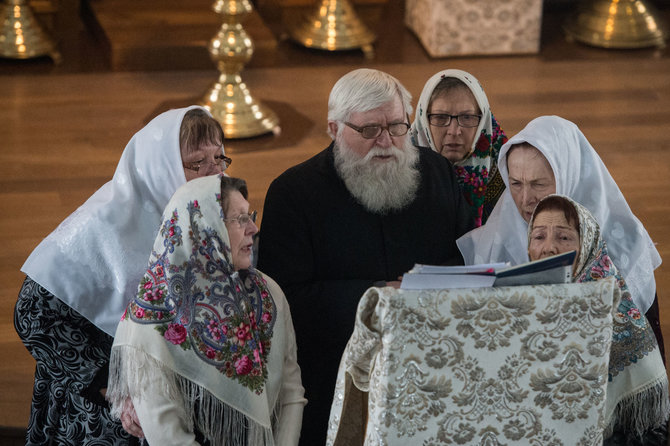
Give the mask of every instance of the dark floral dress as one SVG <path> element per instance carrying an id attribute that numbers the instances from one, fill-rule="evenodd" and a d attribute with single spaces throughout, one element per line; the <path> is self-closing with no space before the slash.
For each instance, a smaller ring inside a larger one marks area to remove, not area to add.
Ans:
<path id="1" fill-rule="evenodd" d="M 56 297 L 27 276 L 19 294 L 14 316 L 15 329 L 24 344 L 36 361 L 35 383 L 26 440 L 26 445 L 138 445 L 140 441 L 125 432 L 120 422 L 113 420 L 107 404 L 99 390 L 106 388 L 109 356 L 113 339 Z"/>

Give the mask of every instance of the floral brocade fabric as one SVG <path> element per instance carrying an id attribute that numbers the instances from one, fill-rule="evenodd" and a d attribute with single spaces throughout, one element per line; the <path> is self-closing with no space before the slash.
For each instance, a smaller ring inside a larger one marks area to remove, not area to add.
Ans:
<path id="1" fill-rule="evenodd" d="M 219 252 L 230 250 L 217 232 L 207 227 L 200 228 L 201 208 L 196 199 L 188 204 L 185 229 L 177 208 L 172 212 L 172 216 L 164 222 L 160 232 L 164 239 L 164 254 L 156 256 L 141 281 L 137 294 L 130 303 L 124 316 L 139 324 L 152 324 L 167 343 L 195 353 L 198 359 L 216 368 L 225 376 L 236 381 L 258 394 L 262 393 L 267 376 L 266 360 L 270 350 L 273 327 L 276 316 L 276 307 L 264 279 L 254 274 L 241 275 L 231 269 L 231 265 L 219 256 Z M 189 258 L 177 257 L 175 251 L 190 251 Z"/>
<path id="2" fill-rule="evenodd" d="M 612 306 L 619 292 L 612 278 L 588 284 L 415 291 L 371 288 L 359 303 L 355 329 L 343 356 L 331 414 L 328 445 L 346 445 L 358 427 L 365 445 L 515 445 L 572 446 L 601 445 L 606 424 L 605 402 L 612 329 Z M 346 408 L 356 392 L 368 392 L 368 424 L 364 427 L 359 412 L 352 414 Z"/>

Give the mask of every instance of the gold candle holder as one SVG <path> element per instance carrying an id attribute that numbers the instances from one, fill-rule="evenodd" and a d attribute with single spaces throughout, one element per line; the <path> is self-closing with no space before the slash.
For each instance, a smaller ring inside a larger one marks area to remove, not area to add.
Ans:
<path id="1" fill-rule="evenodd" d="M 223 16 L 223 23 L 217 35 L 210 41 L 209 52 L 220 73 L 218 80 L 212 84 L 200 103 L 221 123 L 226 139 L 247 138 L 272 132 L 279 134 L 279 119 L 271 110 L 254 100 L 239 74 L 253 55 L 253 43 L 240 23 L 254 9 L 248 0 L 216 0 L 213 6 L 214 11 Z"/>
<path id="2" fill-rule="evenodd" d="M 585 0 L 578 7 L 577 11 L 567 19 L 564 25 L 564 30 L 568 38 L 599 47 L 610 48 L 634 48 L 653 47 L 664 48 L 668 33 L 667 27 L 656 10 L 644 0 Z"/>
<path id="3" fill-rule="evenodd" d="M 300 22 L 289 31 L 292 39 L 307 47 L 332 51 L 361 48 L 368 60 L 374 57 L 374 50 L 372 44 L 376 39 L 376 35 L 365 26 L 358 17 L 354 9 L 348 0 L 321 0 L 311 12 Z"/>
<path id="4" fill-rule="evenodd" d="M 20 59 L 25 59 L 45 56 L 49 56 L 57 64 L 61 62 L 61 56 L 52 40 L 42 29 L 27 1 L 28 0 L 4 0 L 0 10 L 0 57 Z"/>

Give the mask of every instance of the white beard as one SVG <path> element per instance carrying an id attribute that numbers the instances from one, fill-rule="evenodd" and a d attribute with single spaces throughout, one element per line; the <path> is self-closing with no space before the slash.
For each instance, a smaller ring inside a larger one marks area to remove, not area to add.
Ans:
<path id="1" fill-rule="evenodd" d="M 338 136 L 334 148 L 334 157 L 335 167 L 350 193 L 354 196 L 359 203 L 372 213 L 383 214 L 396 210 L 400 210 L 413 201 L 420 183 L 420 173 L 417 167 L 419 156 L 418 149 L 411 144 L 409 137 L 405 141 L 405 146 L 402 150 L 394 146 L 387 149 L 375 146 L 362 158 L 352 150 Z M 394 155 L 395 159 L 379 162 L 372 158 L 378 155 Z"/>

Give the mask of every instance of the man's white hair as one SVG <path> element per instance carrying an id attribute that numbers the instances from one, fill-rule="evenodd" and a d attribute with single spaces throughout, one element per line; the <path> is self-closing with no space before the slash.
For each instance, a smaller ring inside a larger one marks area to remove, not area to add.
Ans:
<path id="1" fill-rule="evenodd" d="M 387 73 L 373 69 L 362 68 L 347 73 L 336 82 L 331 91 L 328 103 L 328 121 L 344 122 L 348 120 L 351 113 L 368 111 L 379 107 L 391 101 L 397 97 L 401 100 L 404 111 L 408 116 L 412 114 L 411 95 L 403 85 L 394 77 Z M 336 138 L 329 129 L 328 132 L 332 139 Z"/>

